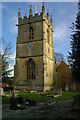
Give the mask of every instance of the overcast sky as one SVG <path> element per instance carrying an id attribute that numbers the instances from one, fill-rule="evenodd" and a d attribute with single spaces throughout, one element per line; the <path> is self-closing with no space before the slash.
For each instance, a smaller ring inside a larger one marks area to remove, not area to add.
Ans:
<path id="1" fill-rule="evenodd" d="M 74 21 L 75 23 L 76 15 L 78 12 L 78 3 L 76 2 L 46 2 L 44 3 L 45 7 L 45 14 L 47 14 L 47 9 L 49 9 L 49 15 L 51 19 L 51 15 L 52 13 L 53 21 L 53 27 L 54 31 L 53 35 L 54 47 L 54 52 L 55 52 L 59 53 L 64 54 L 65 58 L 68 54 L 68 51 L 70 51 L 70 36 L 72 32 L 71 31 L 70 26 L 71 26 Z M 32 4 L 32 10 L 33 16 L 35 13 L 35 6 L 37 6 L 37 12 L 40 14 L 42 11 L 42 3 L 38 2 L 38 3 L 27 2 L 21 3 L 23 2 L 5 2 L 1 4 L 3 5 L 1 6 L 0 4 L 0 9 L 2 9 L 2 34 L 3 40 L 4 38 L 6 42 L 11 41 L 13 44 L 13 50 L 14 52 L 13 59 L 15 59 L 16 53 L 16 40 L 18 31 L 16 25 L 18 20 L 18 16 L 19 6 L 21 9 L 21 15 L 23 18 L 26 12 L 27 17 L 29 16 L 29 12 L 30 4 Z"/>

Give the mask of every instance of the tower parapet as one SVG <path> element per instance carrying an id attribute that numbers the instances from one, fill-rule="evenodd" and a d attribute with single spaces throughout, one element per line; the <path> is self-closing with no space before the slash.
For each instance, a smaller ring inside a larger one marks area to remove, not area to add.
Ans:
<path id="1" fill-rule="evenodd" d="M 53 31 L 53 23 L 52 16 L 51 14 L 51 18 L 49 21 L 49 9 L 47 9 L 47 15 L 45 15 L 45 10 L 44 1 L 42 7 L 42 11 L 39 16 L 38 12 L 37 14 L 37 9 L 36 11 L 34 16 L 33 17 L 32 10 L 32 5 L 30 5 L 29 16 L 28 18 L 26 15 L 25 13 L 25 15 L 22 19 L 20 9 L 19 7 L 18 20 L 18 25 L 16 26 L 26 24 L 30 22 L 36 22 L 40 20 L 45 20 L 46 22 L 51 28 Z"/>
<path id="2" fill-rule="evenodd" d="M 26 13 L 22 19 L 20 9 L 19 7 L 18 20 L 18 26 L 17 24 L 18 28 L 18 34 L 17 41 L 20 41 L 20 39 L 25 39 L 26 37 L 22 37 L 22 38 L 20 37 L 19 39 L 20 34 L 22 35 L 20 36 L 23 36 L 23 34 L 24 32 L 24 36 L 27 36 L 28 38 L 28 35 L 29 31 L 27 30 L 28 31 L 26 34 L 26 29 L 29 29 L 29 27 L 34 27 L 34 31 L 35 29 L 35 28 L 34 24 L 38 25 L 40 21 L 41 25 L 42 23 L 43 29 L 43 31 L 45 34 L 43 35 L 46 36 L 46 32 L 48 30 L 50 33 L 51 31 L 53 35 L 53 23 L 52 14 L 50 19 L 49 14 L 49 9 L 47 9 L 47 15 L 45 15 L 45 8 L 44 3 L 43 1 L 42 10 L 40 14 L 38 14 L 37 9 L 36 7 L 35 11 L 36 9 L 35 14 L 34 16 L 32 13 L 32 5 L 30 5 L 29 15 L 27 18 Z M 22 29 L 25 31 L 20 33 L 21 30 L 21 28 Z M 25 29 L 25 26 L 29 26 L 28 27 Z M 45 37 L 43 37 L 45 38 L 47 37 Z M 51 35 L 50 36 L 51 38 Z"/>

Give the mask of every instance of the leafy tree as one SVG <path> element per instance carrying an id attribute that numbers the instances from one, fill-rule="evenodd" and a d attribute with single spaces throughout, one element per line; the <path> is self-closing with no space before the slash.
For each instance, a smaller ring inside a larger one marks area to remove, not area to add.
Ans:
<path id="1" fill-rule="evenodd" d="M 11 53 L 12 49 L 12 46 L 10 42 L 8 43 L 6 43 L 3 39 L 2 42 L 2 49 L 1 53 L 2 61 L 2 82 L 5 83 L 5 82 L 8 83 L 13 83 L 11 82 L 10 81 L 10 77 L 8 76 L 10 76 L 12 71 L 14 70 L 10 69 L 9 70 L 9 65 L 11 61 L 10 55 L 11 57 L 12 55 L 12 51 Z"/>
<path id="2" fill-rule="evenodd" d="M 63 54 L 59 53 L 54 52 L 56 53 L 54 53 L 54 58 L 57 63 L 60 64 L 60 63 L 64 57 Z"/>
<path id="3" fill-rule="evenodd" d="M 71 36 L 71 52 L 69 52 L 69 62 L 71 66 L 72 70 L 72 80 L 78 84 L 79 86 L 80 80 L 80 12 L 78 12 L 75 23 L 72 23 L 72 27 L 71 27 L 73 34 Z"/>

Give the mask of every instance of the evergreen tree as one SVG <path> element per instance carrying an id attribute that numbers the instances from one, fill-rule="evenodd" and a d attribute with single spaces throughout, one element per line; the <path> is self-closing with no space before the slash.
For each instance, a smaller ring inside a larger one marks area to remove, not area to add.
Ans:
<path id="1" fill-rule="evenodd" d="M 72 23 L 72 27 L 71 27 L 73 34 L 71 36 L 71 52 L 69 54 L 69 60 L 72 70 L 72 80 L 78 84 L 79 86 L 80 80 L 80 9 L 79 10 L 78 12 L 75 23 Z M 80 3 L 80 1 L 78 5 L 79 5 L 79 9 L 80 8 Z"/>

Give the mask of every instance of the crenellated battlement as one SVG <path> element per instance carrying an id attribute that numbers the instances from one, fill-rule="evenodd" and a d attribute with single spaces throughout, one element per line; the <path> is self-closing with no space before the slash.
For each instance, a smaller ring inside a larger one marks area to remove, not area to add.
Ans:
<path id="1" fill-rule="evenodd" d="M 31 23 L 32 22 L 36 22 L 43 19 L 43 18 L 42 14 L 38 15 L 39 14 L 35 14 L 35 16 L 28 16 L 30 17 L 25 16 L 22 18 L 23 17 L 18 18 L 19 20 L 18 25 L 26 24 L 30 22 Z"/>
<path id="2" fill-rule="evenodd" d="M 39 14 L 38 15 L 37 11 L 33 17 L 32 10 L 32 5 L 30 5 L 29 16 L 26 16 L 26 13 L 25 15 L 22 19 L 20 9 L 19 7 L 18 20 L 18 25 L 16 26 L 27 24 L 34 22 L 42 21 L 45 20 L 48 25 L 49 23 L 49 27 L 50 25 L 52 29 L 53 27 L 53 25 L 52 14 L 50 20 L 49 19 L 49 9 L 47 9 L 47 15 L 45 15 L 45 10 L 44 3 L 43 1 L 42 12 Z"/>

